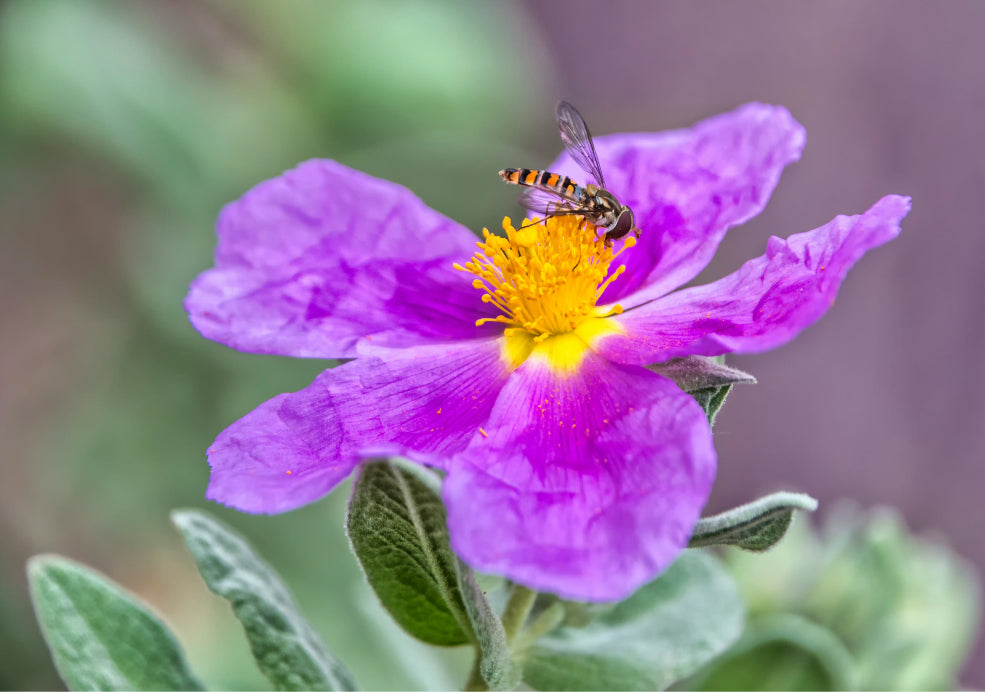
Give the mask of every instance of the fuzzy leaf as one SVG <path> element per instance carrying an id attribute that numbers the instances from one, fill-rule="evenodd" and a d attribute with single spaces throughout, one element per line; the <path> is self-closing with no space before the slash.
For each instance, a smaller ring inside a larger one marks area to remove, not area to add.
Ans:
<path id="1" fill-rule="evenodd" d="M 752 384 L 756 383 L 755 377 L 748 373 L 724 364 L 719 358 L 715 358 L 700 356 L 690 356 L 683 358 L 676 358 L 662 363 L 650 365 L 650 369 L 672 380 L 686 392 L 690 393 L 705 389 L 716 389 L 729 385 L 748 383 Z"/>
<path id="2" fill-rule="evenodd" d="M 356 686 L 349 672 L 327 650 L 317 635 L 300 613 L 288 590 L 279 577 L 253 550 L 243 538 L 216 520 L 201 512 L 190 510 L 172 512 L 172 521 L 182 535 L 199 568 L 200 573 L 210 589 L 230 602 L 235 615 L 242 623 L 254 657 L 261 671 L 277 690 L 355 690 Z"/>
<path id="3" fill-rule="evenodd" d="M 459 560 L 459 584 L 470 623 L 475 637 L 479 660 L 479 672 L 491 690 L 503 690 L 514 689 L 520 680 L 520 671 L 513 661 L 501 620 L 494 611 L 481 589 L 472 570 Z"/>
<path id="4" fill-rule="evenodd" d="M 713 556 L 701 553 L 689 552 L 684 554 L 658 579 L 644 586 L 628 599 L 583 628 L 562 628 L 540 639 L 528 650 L 520 653 L 524 679 L 535 690 L 618 690 L 661 689 L 690 674 L 726 649 L 739 638 L 743 627 L 744 609 L 735 584 Z"/>
<path id="5" fill-rule="evenodd" d="M 391 616 L 411 635 L 427 643 L 444 646 L 467 644 L 473 639 L 469 619 L 458 582 L 455 556 L 450 547 L 446 524 L 446 512 L 439 494 L 416 473 L 391 461 L 379 461 L 362 466 L 352 493 L 347 520 L 347 530 L 354 551 L 374 591 Z"/>
<path id="6" fill-rule="evenodd" d="M 804 494 L 785 492 L 777 492 L 731 510 L 698 521 L 688 546 L 693 548 L 717 545 L 731 545 L 754 551 L 765 551 L 777 543 L 784 535 L 790 525 L 794 510 L 814 511 L 819 503 L 813 498 Z"/>
<path id="7" fill-rule="evenodd" d="M 724 357 L 687 356 L 648 366 L 651 370 L 672 380 L 683 390 L 694 397 L 705 412 L 710 424 L 714 425 L 716 417 L 732 388 L 736 384 L 752 384 L 757 380 L 750 374 L 724 364 Z"/>
<path id="8" fill-rule="evenodd" d="M 689 392 L 692 396 L 699 404 L 705 412 L 710 425 L 714 425 L 719 411 L 724 404 L 726 399 L 732 388 L 732 385 L 727 385 L 720 387 L 713 387 L 696 390 Z"/>
<path id="9" fill-rule="evenodd" d="M 58 671 L 68 688 L 74 690 L 170 690 L 203 689 L 202 685 L 190 671 L 178 642 L 166 625 L 139 600 L 97 572 L 62 557 L 50 555 L 32 558 L 27 567 L 31 595 L 37 617 Z"/>

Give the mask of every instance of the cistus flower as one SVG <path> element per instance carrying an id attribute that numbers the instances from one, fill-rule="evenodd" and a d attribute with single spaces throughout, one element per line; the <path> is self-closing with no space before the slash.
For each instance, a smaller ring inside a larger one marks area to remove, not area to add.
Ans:
<path id="1" fill-rule="evenodd" d="M 868 250 L 896 236 L 910 200 L 889 195 L 858 216 L 841 216 L 813 231 L 768 241 L 766 253 L 718 282 L 673 292 L 705 267 L 727 230 L 761 212 L 785 165 L 799 158 L 805 132 L 783 107 L 750 104 L 679 132 L 610 135 L 595 140 L 609 190 L 635 211 L 642 237 L 609 247 L 577 217 L 555 217 L 538 226 L 504 223 L 505 237 L 488 233 L 478 245 L 472 232 L 426 206 L 407 189 L 325 160 L 312 160 L 254 188 L 220 213 L 215 265 L 192 284 L 185 308 L 202 335 L 243 351 L 299 357 L 355 359 L 324 372 L 302 391 L 278 395 L 224 430 L 209 450 L 209 499 L 252 513 L 288 511 L 324 496 L 366 459 L 397 454 L 446 472 L 443 488 L 452 546 L 471 566 L 576 600 L 619 600 L 666 568 L 685 546 L 710 490 L 717 466 L 711 431 L 702 408 L 673 382 L 643 366 L 678 357 L 762 351 L 788 341 L 828 310 L 848 269 Z M 577 178 L 578 168 L 564 155 L 550 169 Z"/>

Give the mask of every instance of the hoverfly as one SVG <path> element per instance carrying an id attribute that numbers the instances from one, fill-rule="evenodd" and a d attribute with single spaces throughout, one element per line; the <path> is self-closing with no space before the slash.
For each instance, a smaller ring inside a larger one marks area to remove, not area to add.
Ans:
<path id="1" fill-rule="evenodd" d="M 639 238 L 640 231 L 635 225 L 633 210 L 619 202 L 613 194 L 606 190 L 601 168 L 591 135 L 585 122 L 573 105 L 561 100 L 556 107 L 556 118 L 565 148 L 575 161 L 593 180 L 583 187 L 566 177 L 546 170 L 534 170 L 522 168 L 509 168 L 499 171 L 500 175 L 506 182 L 531 188 L 521 195 L 521 204 L 546 216 L 579 215 L 605 232 L 606 243 L 622 238 L 631 231 Z"/>

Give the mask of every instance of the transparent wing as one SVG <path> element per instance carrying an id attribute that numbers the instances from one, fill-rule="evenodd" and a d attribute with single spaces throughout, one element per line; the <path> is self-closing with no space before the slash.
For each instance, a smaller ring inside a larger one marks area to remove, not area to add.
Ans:
<path id="1" fill-rule="evenodd" d="M 528 189 L 522 193 L 519 199 L 519 203 L 541 219 L 537 221 L 528 221 L 520 226 L 517 230 L 534 225 L 551 217 L 575 215 L 584 215 L 585 211 L 563 196 L 538 189 Z"/>
<path id="2" fill-rule="evenodd" d="M 542 188 L 526 188 L 519 197 L 519 203 L 526 208 L 542 215 L 559 215 L 566 210 L 575 210 L 576 206 L 571 200 L 558 193 Z"/>
<path id="3" fill-rule="evenodd" d="M 561 138 L 567 150 L 581 168 L 593 177 L 596 184 L 605 190 L 605 184 L 598 158 L 591 135 L 585 122 L 574 106 L 565 101 L 560 101 L 556 108 L 556 117 L 559 127 Z"/>

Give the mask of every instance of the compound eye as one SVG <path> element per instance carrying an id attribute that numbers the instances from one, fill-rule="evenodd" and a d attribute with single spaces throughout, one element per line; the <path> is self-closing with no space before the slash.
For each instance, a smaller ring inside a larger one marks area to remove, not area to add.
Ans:
<path id="1" fill-rule="evenodd" d="M 606 238 L 612 240 L 621 238 L 627 234 L 633 227 L 634 220 L 631 211 L 625 210 L 620 214 L 612 228 L 606 234 Z"/>

